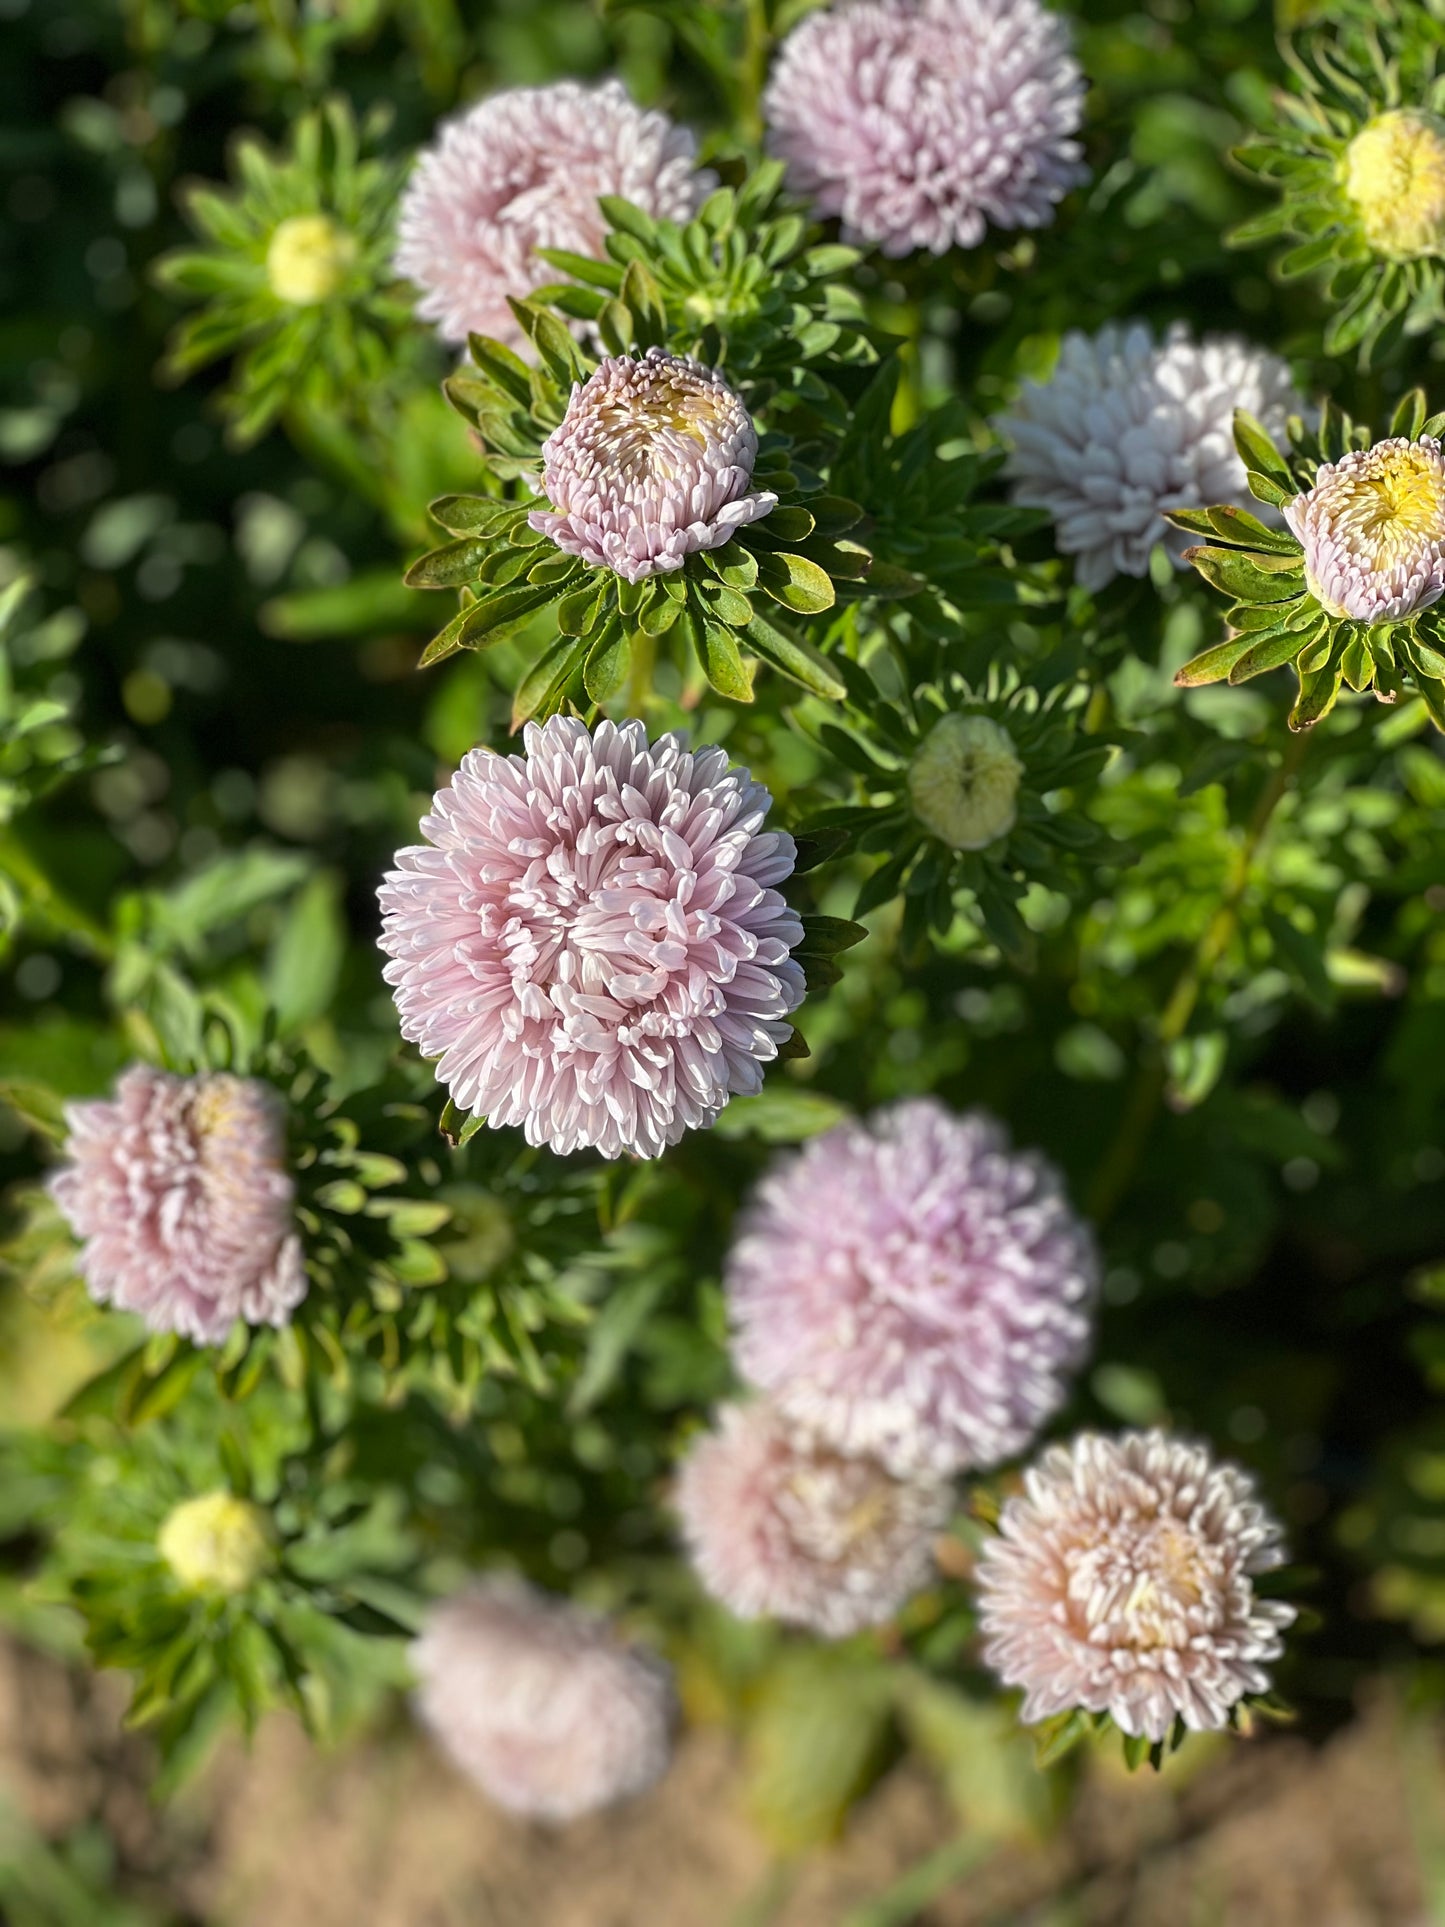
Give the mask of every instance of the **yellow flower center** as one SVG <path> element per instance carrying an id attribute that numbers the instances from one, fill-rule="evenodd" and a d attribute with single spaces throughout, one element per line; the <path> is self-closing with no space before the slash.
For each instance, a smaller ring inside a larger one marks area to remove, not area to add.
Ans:
<path id="1" fill-rule="evenodd" d="M 1330 526 L 1365 567 L 1381 573 L 1413 559 L 1422 543 L 1445 537 L 1445 475 L 1439 463 L 1418 446 L 1385 446 L 1370 451 L 1362 468 L 1333 478 L 1326 505 Z"/>
<path id="2" fill-rule="evenodd" d="M 163 1521 L 156 1541 L 161 1555 L 183 1585 L 195 1591 L 237 1593 L 247 1588 L 271 1562 L 272 1550 L 265 1514 L 257 1506 L 229 1492 L 220 1490 L 178 1504 Z"/>
<path id="3" fill-rule="evenodd" d="M 338 291 L 357 254 L 356 239 L 323 214 L 292 216 L 282 221 L 272 233 L 266 256 L 266 270 L 271 291 L 280 301 L 293 306 L 310 306 L 326 301 Z"/>
<path id="4" fill-rule="evenodd" d="M 1402 260 L 1445 251 L 1445 120 L 1424 111 L 1404 109 L 1387 112 L 1370 121 L 1350 143 L 1343 161 L 1344 189 L 1359 216 L 1368 243 L 1379 255 Z"/>
<path id="5" fill-rule="evenodd" d="M 915 814 L 927 829 L 955 850 L 981 850 L 1007 834 L 1015 822 L 1017 792 L 1024 767 L 1006 730 L 986 716 L 951 713 L 942 717 L 921 745 L 907 774 L 908 794 Z"/>

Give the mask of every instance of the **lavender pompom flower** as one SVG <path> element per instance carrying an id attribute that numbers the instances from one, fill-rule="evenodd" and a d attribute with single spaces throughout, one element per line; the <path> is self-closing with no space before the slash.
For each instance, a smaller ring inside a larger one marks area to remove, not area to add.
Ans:
<path id="1" fill-rule="evenodd" d="M 886 1620 L 926 1582 L 932 1567 L 931 1542 L 948 1520 L 952 1498 L 947 1482 L 928 1476 L 897 1479 L 873 1459 L 844 1457 L 788 1424 L 769 1401 L 759 1400 L 723 1409 L 715 1429 L 698 1439 L 681 1467 L 674 1495 L 691 1559 L 706 1589 L 741 1618 L 775 1617 L 837 1639 Z"/>
<path id="2" fill-rule="evenodd" d="M 1186 325 L 1177 323 L 1157 345 L 1146 324 L 1107 325 L 1092 337 L 1070 332 L 1063 340 L 1057 367 L 1046 383 L 1026 382 L 1012 409 L 996 418 L 993 426 L 1011 446 L 1006 468 L 1016 502 L 1046 509 L 1053 519 L 1058 550 L 1075 558 L 1079 584 L 1098 591 L 1116 575 L 1146 576 L 1151 550 L 1162 541 L 1178 566 L 1189 538 L 1167 526 L 1165 511 L 1229 503 L 1253 504 L 1231 429 L 1236 408 L 1257 416 L 1271 434 L 1282 434 L 1287 416 L 1303 407 L 1281 358 L 1231 335 L 1192 342 Z"/>
<path id="3" fill-rule="evenodd" d="M 875 1456 L 898 1475 L 925 1470 L 943 1474 L 995 1464 L 1022 1449 L 1063 1401 L 1068 1374 L 1083 1360 L 1098 1269 L 1091 1235 L 1069 1206 L 1057 1174 L 1039 1154 L 1011 1152 L 1003 1127 L 980 1112 L 957 1116 L 932 1099 L 896 1103 L 865 1123 L 849 1122 L 823 1134 L 765 1178 L 745 1216 L 725 1273 L 738 1369 L 796 1421 L 845 1453 Z"/>
<path id="4" fill-rule="evenodd" d="M 717 371 L 654 346 L 638 359 L 626 354 L 604 359 L 585 383 L 575 384 L 564 419 L 543 445 L 542 489 L 552 507 L 529 513 L 530 526 L 591 565 L 610 569 L 630 582 L 682 568 L 689 553 L 721 547 L 742 527 L 767 515 L 778 503 L 770 491 L 749 491 L 759 440 L 746 407 Z"/>
<path id="5" fill-rule="evenodd" d="M 113 1099 L 74 1103 L 66 1108 L 68 1162 L 50 1179 L 50 1190 L 82 1246 L 78 1265 L 92 1299 L 140 1314 L 153 1332 L 174 1332 L 201 1345 L 220 1345 L 237 1319 L 283 1327 L 308 1290 L 305 1260 L 293 1218 L 294 1184 L 286 1166 L 284 1113 L 278 1095 L 261 1081 L 222 1073 L 183 1077 L 135 1064 L 120 1076 Z"/>
<path id="6" fill-rule="evenodd" d="M 660 1658 L 626 1645 L 605 1619 L 501 1575 L 480 1581 L 433 1609 L 409 1656 L 419 1684 L 413 1699 L 419 1718 L 452 1761 L 497 1805 L 520 1816 L 558 1824 L 641 1793 L 659 1779 L 669 1763 L 675 1708 L 670 1672 Z"/>
<path id="7" fill-rule="evenodd" d="M 1005 1683 L 1026 1690 L 1022 1718 L 1031 1723 L 1074 1708 L 1109 1714 L 1123 1732 L 1161 1742 L 1179 1717 L 1192 1731 L 1223 1728 L 1241 1698 L 1269 1690 L 1268 1666 L 1282 1651 L 1281 1631 L 1296 1617 L 1293 1606 L 1256 1597 L 1252 1577 L 1284 1563 L 1278 1526 L 1258 1502 L 1250 1476 L 1230 1464 L 1214 1464 L 1207 1449 L 1156 1430 L 1111 1438 L 1089 1433 L 1047 1451 L 1025 1477 L 1025 1491 L 1004 1504 L 998 1536 L 981 1555 L 979 1581 L 985 1659 Z"/>
<path id="8" fill-rule="evenodd" d="M 1337 462 L 1321 464 L 1312 486 L 1283 506 L 1284 519 L 1303 547 L 1307 588 L 1331 616 L 1370 624 L 1407 619 L 1432 606 L 1445 592 L 1445 463 L 1440 442 L 1428 435 L 1415 440 L 1395 436 L 1364 450 L 1349 450 Z"/>
<path id="9" fill-rule="evenodd" d="M 436 143 L 422 154 L 402 199 L 394 270 L 423 290 L 416 314 L 437 324 L 443 339 L 462 343 L 472 331 L 518 345 L 523 334 L 507 302 L 559 277 L 537 254 L 542 247 L 598 257 L 607 232 L 598 197 L 619 195 L 653 216 L 686 222 L 716 183 L 715 174 L 695 168 L 695 137 L 659 112 L 639 109 L 617 79 L 592 88 L 571 82 L 505 91 L 481 101 L 442 127 Z"/>
<path id="10" fill-rule="evenodd" d="M 384 949 L 404 1036 L 432 1058 L 457 1107 L 500 1125 L 519 1124 L 534 1145 L 656 1156 L 688 1130 L 711 1124 L 732 1095 L 756 1092 L 804 993 L 803 969 L 788 953 L 802 941 L 802 924 L 775 888 L 792 872 L 796 850 L 791 836 L 762 828 L 772 798 L 716 746 L 691 752 L 675 733 L 649 745 L 641 722 L 586 724 L 559 716 L 524 730 L 525 756 L 473 750 L 421 823 L 425 844 L 400 851 L 381 889 Z"/>
<path id="11" fill-rule="evenodd" d="M 785 40 L 763 98 L 772 151 L 788 166 L 790 183 L 825 215 L 841 217 L 844 234 L 894 255 L 978 245 L 989 222 L 1003 230 L 1046 226 L 1066 192 L 1086 177 L 1077 140 L 1085 89 L 1065 20 L 1031 0 L 854 0 L 807 16 Z"/>

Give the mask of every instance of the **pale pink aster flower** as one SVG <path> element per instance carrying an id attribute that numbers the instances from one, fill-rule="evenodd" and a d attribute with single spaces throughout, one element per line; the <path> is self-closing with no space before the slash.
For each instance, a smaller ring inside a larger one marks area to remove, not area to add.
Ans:
<path id="1" fill-rule="evenodd" d="M 810 14 L 787 36 L 763 98 L 772 151 L 788 165 L 790 183 L 825 215 L 841 217 L 845 234 L 894 255 L 978 245 L 989 221 L 1003 230 L 1046 226 L 1066 191 L 1087 177 L 1074 136 L 1081 123 L 1086 83 L 1070 49 L 1069 24 L 1032 0 L 845 0 L 845 4 Z"/>
<path id="2" fill-rule="evenodd" d="M 756 1092 L 804 994 L 803 970 L 789 953 L 802 939 L 802 925 L 775 887 L 792 872 L 796 852 L 791 836 L 762 829 L 772 798 L 716 746 L 689 752 L 682 736 L 671 733 L 649 746 L 642 722 L 586 724 L 561 715 L 524 730 L 524 756 L 473 750 L 420 824 L 426 844 L 401 851 L 380 892 L 387 967 L 405 1037 L 432 1058 L 458 1109 L 486 1116 L 491 1126 L 520 1125 L 534 1145 L 656 1156 L 688 1130 L 711 1124 L 732 1095 Z"/>
<path id="3" fill-rule="evenodd" d="M 979 1560 L 979 1585 L 985 1659 L 1005 1684 L 1026 1689 L 1022 1718 L 1031 1723 L 1074 1708 L 1106 1713 L 1124 1733 L 1162 1741 L 1179 1717 L 1192 1731 L 1223 1728 L 1241 1698 L 1269 1690 L 1268 1666 L 1282 1651 L 1281 1631 L 1297 1616 L 1292 1605 L 1256 1597 L 1251 1577 L 1283 1564 L 1280 1529 L 1257 1500 L 1252 1479 L 1235 1465 L 1214 1463 L 1207 1448 L 1155 1430 L 1111 1438 L 1089 1433 L 1047 1450 L 1025 1476 L 1024 1493 L 1005 1502 L 998 1534 Z"/>
<path id="4" fill-rule="evenodd" d="M 715 1429 L 696 1440 L 679 1472 L 674 1496 L 691 1559 L 706 1589 L 741 1618 L 779 1618 L 837 1639 L 886 1620 L 927 1581 L 932 1568 L 932 1541 L 951 1515 L 951 1493 L 947 1482 L 928 1476 L 897 1479 L 875 1460 L 843 1456 L 788 1424 L 768 1400 L 724 1408 Z"/>
<path id="5" fill-rule="evenodd" d="M 1116 575 L 1145 576 L 1154 545 L 1163 542 L 1175 566 L 1184 567 L 1183 551 L 1196 538 L 1173 529 L 1163 518 L 1166 510 L 1236 503 L 1267 514 L 1249 495 L 1245 469 L 1233 442 L 1233 413 L 1241 407 L 1256 416 L 1271 435 L 1282 437 L 1288 415 L 1303 408 L 1284 360 L 1235 336 L 1210 337 L 1195 343 L 1184 323 L 1175 324 L 1159 344 L 1144 323 L 1108 324 L 1092 337 L 1074 331 L 1064 336 L 1056 368 L 1046 382 L 1026 381 L 1015 403 L 992 424 L 1011 447 L 1006 466 L 1015 502 L 1048 510 L 1060 552 L 1076 558 L 1076 578 L 1086 589 L 1099 590 Z"/>
<path id="6" fill-rule="evenodd" d="M 1410 618 L 1437 602 L 1445 590 L 1445 468 L 1440 441 L 1424 435 L 1416 441 L 1393 437 L 1319 467 L 1313 486 L 1283 506 L 1284 519 L 1303 547 L 1308 589 L 1331 615 L 1371 624 Z"/>
<path id="7" fill-rule="evenodd" d="M 286 1165 L 284 1109 L 276 1092 L 258 1080 L 221 1073 L 182 1077 L 137 1064 L 122 1073 L 113 1098 L 67 1105 L 67 1163 L 49 1180 L 52 1193 L 82 1246 L 77 1265 L 94 1300 L 140 1314 L 153 1331 L 175 1332 L 202 1345 L 220 1345 L 236 1320 L 282 1327 L 307 1293 L 307 1273 L 293 1214 L 294 1184 Z"/>
<path id="8" fill-rule="evenodd" d="M 473 331 L 519 345 L 523 337 L 506 298 L 525 298 L 535 287 L 566 278 L 537 256 L 543 247 L 599 258 L 608 228 L 597 203 L 604 194 L 624 198 L 656 217 L 687 222 L 717 182 L 714 173 L 697 169 L 695 137 L 659 112 L 641 110 L 616 79 L 592 88 L 568 82 L 506 91 L 482 100 L 441 128 L 436 143 L 422 154 L 401 201 L 395 271 L 423 290 L 417 316 L 437 322 L 442 338 L 461 343 Z"/>
<path id="9" fill-rule="evenodd" d="M 1069 1206 L 1057 1173 L 1039 1154 L 1011 1152 L 1003 1127 L 981 1112 L 958 1115 L 923 1097 L 834 1128 L 776 1167 L 760 1185 L 727 1261 L 725 1275 L 738 1369 L 748 1381 L 772 1395 L 789 1417 L 846 1453 L 876 1456 L 897 1474 L 926 1469 L 941 1474 L 997 1463 L 1023 1448 L 1064 1400 L 1068 1376 L 1086 1354 L 1098 1268 L 1090 1232 Z"/>
<path id="10" fill-rule="evenodd" d="M 625 1644 L 608 1620 L 507 1576 L 483 1579 L 433 1608 L 409 1655 L 418 1684 L 413 1703 L 423 1724 L 455 1764 L 497 1805 L 521 1817 L 560 1823 L 646 1791 L 668 1766 L 676 1709 L 669 1670 L 660 1658 Z"/>
<path id="11" fill-rule="evenodd" d="M 530 527 L 548 535 L 561 549 L 634 582 L 654 574 L 679 570 L 691 552 L 721 547 L 743 526 L 767 515 L 778 503 L 775 493 L 749 490 L 759 442 L 747 408 L 716 370 L 653 346 L 641 358 L 625 355 L 604 359 L 585 383 L 575 384 L 564 419 L 543 445 L 542 490 L 552 507 L 529 513 Z"/>

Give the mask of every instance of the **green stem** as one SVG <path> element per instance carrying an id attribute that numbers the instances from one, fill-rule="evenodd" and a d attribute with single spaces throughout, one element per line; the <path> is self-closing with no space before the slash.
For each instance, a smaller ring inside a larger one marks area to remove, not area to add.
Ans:
<path id="1" fill-rule="evenodd" d="M 1304 733 L 1292 735 L 1252 813 L 1236 852 L 1231 876 L 1223 896 L 1168 997 L 1111 1146 L 1097 1172 L 1089 1197 L 1089 1212 L 1097 1226 L 1106 1223 L 1128 1190 L 1168 1083 L 1168 1050 L 1184 1036 L 1204 986 L 1238 929 L 1240 911 L 1255 860 L 1278 805 L 1296 775 L 1310 737 Z"/>
<path id="2" fill-rule="evenodd" d="M 57 931 L 74 940 L 100 961 L 108 961 L 114 956 L 114 942 L 109 932 L 58 890 L 13 833 L 0 838 L 0 868 L 18 888 L 29 907 L 45 918 Z"/>
<path id="3" fill-rule="evenodd" d="M 767 0 L 744 0 L 744 40 L 740 66 L 738 101 L 740 130 L 748 143 L 757 144 L 761 142 L 763 131 L 761 100 L 766 79 L 772 36 L 768 18 Z"/>

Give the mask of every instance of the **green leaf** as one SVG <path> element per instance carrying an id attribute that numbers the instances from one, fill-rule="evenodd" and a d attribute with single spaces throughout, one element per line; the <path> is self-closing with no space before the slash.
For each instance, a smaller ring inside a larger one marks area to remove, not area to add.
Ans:
<path id="1" fill-rule="evenodd" d="M 785 551 L 764 552 L 758 556 L 758 586 L 773 599 L 796 612 L 808 614 L 821 613 L 834 605 L 836 594 L 832 580 L 823 569 L 803 556 Z"/>
<path id="2" fill-rule="evenodd" d="M 863 942 L 869 934 L 865 926 L 852 920 L 822 915 L 809 915 L 801 918 L 804 935 L 797 954 L 828 957 Z"/>
<path id="3" fill-rule="evenodd" d="M 632 645 L 619 617 L 613 616 L 593 643 L 585 659 L 583 670 L 583 682 L 588 695 L 595 704 L 604 703 L 617 693 L 625 683 L 631 664 Z"/>
<path id="4" fill-rule="evenodd" d="M 407 569 L 403 581 L 408 588 L 438 590 L 465 586 L 477 580 L 482 563 L 492 551 L 493 543 L 472 539 L 462 539 L 443 546 L 422 556 Z"/>
<path id="5" fill-rule="evenodd" d="M 735 701 L 750 703 L 753 699 L 752 675 L 740 652 L 733 631 L 706 617 L 702 622 L 698 653 L 710 685 L 721 694 Z"/>
<path id="6" fill-rule="evenodd" d="M 1340 664 L 1336 662 L 1319 671 L 1299 674 L 1300 691 L 1288 719 L 1290 730 L 1301 731 L 1311 727 L 1332 709 L 1338 695 L 1342 674 Z"/>
<path id="7" fill-rule="evenodd" d="M 1283 602 L 1298 597 L 1302 588 L 1303 558 L 1298 553 L 1289 557 L 1264 557 L 1237 550 L 1197 545 L 1185 550 L 1184 557 L 1211 586 L 1241 601 L 1253 603 Z"/>
<path id="8" fill-rule="evenodd" d="M 667 1285 L 666 1274 L 653 1270 L 622 1281 L 612 1293 L 590 1328 L 584 1361 L 567 1403 L 568 1416 L 574 1420 L 586 1414 L 612 1389 L 634 1344 Z"/>
<path id="9" fill-rule="evenodd" d="M 546 648 L 521 681 L 514 695 L 512 714 L 512 727 L 514 731 L 524 722 L 540 714 L 544 716 L 553 712 L 570 682 L 582 666 L 588 652 L 588 641 L 563 636 Z"/>
<path id="10" fill-rule="evenodd" d="M 524 518 L 527 511 L 524 505 L 501 501 L 491 497 L 462 494 L 453 494 L 438 498 L 429 505 L 428 514 L 441 526 L 456 536 L 485 536 L 494 540 L 504 533 L 510 524 Z"/>
<path id="11" fill-rule="evenodd" d="M 1302 555 L 1301 545 L 1289 531 L 1268 527 L 1243 508 L 1230 504 L 1213 506 L 1204 512 L 1213 533 L 1242 548 L 1260 550 L 1298 558 Z"/>
<path id="12" fill-rule="evenodd" d="M 543 608 L 558 599 L 558 585 L 522 584 L 480 597 L 437 637 L 420 658 L 419 667 L 425 667 L 460 648 L 474 649 L 493 646 Z M 444 636 L 450 639 L 448 648 L 437 650 Z"/>
<path id="13" fill-rule="evenodd" d="M 753 1136 L 766 1143 L 796 1143 L 821 1133 L 845 1121 L 852 1114 L 841 1101 L 785 1080 L 767 1085 L 758 1095 L 732 1098 L 713 1127 L 715 1134 L 730 1140 Z"/>
<path id="14" fill-rule="evenodd" d="M 1414 441 L 1420 436 L 1426 416 L 1427 404 L 1424 389 L 1416 387 L 1406 393 L 1396 406 L 1388 432 L 1389 437 L 1402 437 Z"/>
<path id="15" fill-rule="evenodd" d="M 468 339 L 471 359 L 478 369 L 493 383 L 524 409 L 529 409 L 531 404 L 531 371 L 514 350 L 499 340 L 472 333 Z"/>
<path id="16" fill-rule="evenodd" d="M 847 697 L 847 689 L 824 657 L 810 644 L 780 629 L 756 613 L 745 632 L 750 648 L 775 668 L 813 694 L 826 700 L 840 702 Z"/>
<path id="17" fill-rule="evenodd" d="M 1255 471 L 1294 494 L 1293 478 L 1287 463 L 1260 422 L 1246 410 L 1236 409 L 1233 419 L 1234 440 L 1247 469 Z"/>
<path id="18" fill-rule="evenodd" d="M 657 231 L 656 222 L 640 208 L 620 196 L 610 195 L 599 196 L 598 204 L 603 215 L 611 228 L 631 236 L 649 246 L 653 244 Z"/>
<path id="19" fill-rule="evenodd" d="M 342 905 L 343 879 L 333 871 L 315 873 L 297 894 L 273 943 L 265 974 L 266 992 L 283 1031 L 304 1025 L 326 1014 L 334 997 L 345 958 L 349 934 Z"/>
<path id="20" fill-rule="evenodd" d="M 1280 631 L 1252 639 L 1250 646 L 1237 660 L 1229 672 L 1228 682 L 1236 685 L 1254 676 L 1284 665 L 1294 660 L 1300 653 L 1307 639 L 1303 631 L 1287 627 Z"/>
<path id="21" fill-rule="evenodd" d="M 580 588 L 562 597 L 558 604 L 558 627 L 561 634 L 578 637 L 585 637 L 591 634 L 600 613 L 608 585 L 600 570 Z"/>

